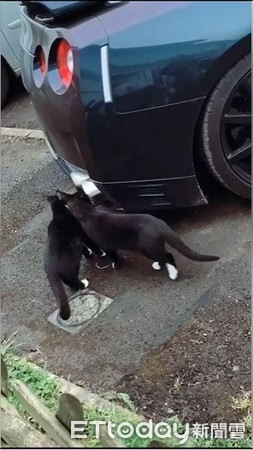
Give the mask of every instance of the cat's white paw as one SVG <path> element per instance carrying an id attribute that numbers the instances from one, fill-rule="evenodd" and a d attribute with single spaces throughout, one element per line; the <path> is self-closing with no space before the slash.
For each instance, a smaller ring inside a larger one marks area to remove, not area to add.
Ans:
<path id="1" fill-rule="evenodd" d="M 108 265 L 103 266 L 99 266 L 99 265 L 96 261 L 95 265 L 98 269 L 103 270 L 111 266 L 111 263 L 106 264 Z"/>
<path id="2" fill-rule="evenodd" d="M 112 264 L 112 268 L 115 269 L 116 267 L 116 263 L 114 261 Z"/>
<path id="3" fill-rule="evenodd" d="M 86 289 L 89 285 L 89 283 L 88 278 L 87 280 L 86 278 L 80 281 L 84 284 L 84 285 Z"/>
<path id="4" fill-rule="evenodd" d="M 159 262 L 154 262 L 152 265 L 152 267 L 153 269 L 159 271 L 157 270 L 161 270 L 161 266 L 160 266 Z"/>
<path id="5" fill-rule="evenodd" d="M 178 276 L 178 272 L 177 268 L 170 264 L 166 264 L 166 268 L 170 279 L 174 280 L 177 279 Z"/>

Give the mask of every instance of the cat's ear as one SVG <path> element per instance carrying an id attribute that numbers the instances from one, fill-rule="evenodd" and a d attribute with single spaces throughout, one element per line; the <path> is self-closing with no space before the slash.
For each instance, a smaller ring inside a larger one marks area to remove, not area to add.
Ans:
<path id="1" fill-rule="evenodd" d="M 58 190 L 57 189 L 56 194 L 58 199 L 66 203 L 71 200 L 71 199 L 73 196 L 73 194 L 69 194 L 65 192 Z"/>
<path id="2" fill-rule="evenodd" d="M 64 200 L 63 197 L 63 193 L 61 191 L 57 190 L 56 191 L 56 196 L 58 200 Z"/>

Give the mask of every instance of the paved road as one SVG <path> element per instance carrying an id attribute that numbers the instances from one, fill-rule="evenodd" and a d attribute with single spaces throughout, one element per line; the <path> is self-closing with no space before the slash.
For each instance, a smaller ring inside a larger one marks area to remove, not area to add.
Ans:
<path id="1" fill-rule="evenodd" d="M 218 285 L 226 288 L 226 279 L 234 277 L 230 267 L 239 267 L 243 276 L 239 279 L 238 290 L 248 289 L 250 284 L 249 275 L 242 265 L 243 257 L 249 250 L 250 236 L 250 210 L 248 204 L 232 196 L 220 194 L 209 206 L 163 214 L 189 245 L 199 251 L 220 255 L 222 260 L 212 263 L 198 263 L 187 260 L 179 255 L 175 255 L 180 269 L 180 278 L 175 282 L 169 281 L 165 273 L 154 272 L 149 261 L 139 256 L 128 254 L 128 265 L 121 271 L 106 270 L 100 271 L 95 268 L 93 262 L 86 263 L 83 270 L 90 279 L 91 288 L 112 298 L 114 302 L 80 334 L 73 335 L 60 330 L 46 320 L 55 307 L 55 303 L 42 270 L 42 258 L 47 228 L 51 215 L 45 197 L 56 187 L 68 189 L 71 185 L 52 160 L 44 142 L 2 139 L 2 335 L 8 336 L 18 329 L 18 342 L 22 344 L 20 351 L 39 349 L 48 362 L 48 367 L 76 381 L 82 381 L 94 389 L 104 390 L 112 387 L 125 375 L 134 371 L 152 348 L 170 339 L 181 324 L 188 320 L 198 305 L 203 304 L 213 288 Z"/>
<path id="2" fill-rule="evenodd" d="M 33 129 L 38 129 L 39 125 L 37 121 L 36 114 L 28 94 L 25 90 L 20 79 L 14 81 L 13 91 L 9 100 L 5 107 L 2 111 L 1 118 L 1 126 L 4 127 L 24 128 Z"/>

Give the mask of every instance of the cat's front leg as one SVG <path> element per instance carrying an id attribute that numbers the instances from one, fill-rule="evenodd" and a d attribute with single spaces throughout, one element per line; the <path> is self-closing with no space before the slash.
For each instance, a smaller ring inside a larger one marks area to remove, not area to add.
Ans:
<path id="1" fill-rule="evenodd" d="M 91 249 L 84 244 L 82 244 L 82 252 L 85 258 L 87 259 L 91 259 L 93 257 L 93 253 Z"/>
<path id="2" fill-rule="evenodd" d="M 97 268 L 102 269 L 108 268 L 108 267 L 112 266 L 113 269 L 121 269 L 123 261 L 123 260 L 120 256 L 116 250 L 105 250 L 105 257 L 102 259 L 108 261 L 108 263 L 105 263 L 102 265 L 96 263 Z"/>
<path id="3" fill-rule="evenodd" d="M 99 257 L 103 257 L 107 254 L 102 250 L 104 249 L 100 249 L 93 241 L 89 240 L 86 244 L 88 247 L 92 252 L 93 253 L 97 256 Z"/>

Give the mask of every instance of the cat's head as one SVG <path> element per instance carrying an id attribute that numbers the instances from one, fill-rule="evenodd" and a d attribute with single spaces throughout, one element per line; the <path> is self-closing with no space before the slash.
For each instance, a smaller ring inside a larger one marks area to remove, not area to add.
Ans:
<path id="1" fill-rule="evenodd" d="M 78 201 L 82 201 L 86 203 L 92 204 L 90 197 L 80 188 L 81 189 L 78 188 L 76 192 L 72 194 L 67 193 L 59 190 L 56 191 L 56 195 L 58 199 L 65 202 L 66 204 Z"/>
<path id="2" fill-rule="evenodd" d="M 85 211 L 86 207 L 93 204 L 92 203 L 90 197 L 80 188 L 75 193 L 71 194 L 61 191 L 57 190 L 57 195 L 59 199 L 65 203 L 70 210 L 77 218 L 82 216 Z"/>
<path id="3" fill-rule="evenodd" d="M 51 204 L 49 205 L 52 205 L 59 202 L 60 201 L 62 200 L 56 195 L 49 195 L 46 197 L 47 201 Z"/>
<path id="4" fill-rule="evenodd" d="M 63 198 L 62 197 L 61 192 L 57 190 L 55 194 L 56 195 L 47 195 L 46 200 L 47 198 L 47 201 L 51 204 L 49 205 L 53 205 L 55 203 L 65 203 Z"/>
<path id="5" fill-rule="evenodd" d="M 61 213 L 66 210 L 66 205 L 65 203 L 59 195 L 58 194 L 56 195 L 48 195 L 46 198 L 47 200 L 50 204 L 53 214 Z"/>

